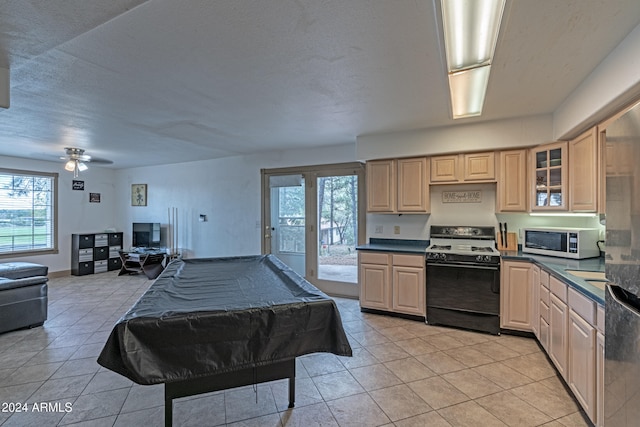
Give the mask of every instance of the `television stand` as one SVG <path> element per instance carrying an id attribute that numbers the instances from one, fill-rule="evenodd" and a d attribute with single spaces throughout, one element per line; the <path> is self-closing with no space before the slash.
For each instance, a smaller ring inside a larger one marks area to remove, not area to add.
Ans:
<path id="1" fill-rule="evenodd" d="M 144 273 L 149 279 L 153 279 L 157 278 L 164 268 L 165 252 L 157 250 L 140 251 L 139 248 L 137 252 L 120 251 L 119 254 L 122 262 L 122 266 L 119 275 Z"/>

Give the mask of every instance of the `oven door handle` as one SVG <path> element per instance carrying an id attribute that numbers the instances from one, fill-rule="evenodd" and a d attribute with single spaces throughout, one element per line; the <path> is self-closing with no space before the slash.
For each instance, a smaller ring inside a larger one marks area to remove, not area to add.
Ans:
<path id="1" fill-rule="evenodd" d="M 491 270 L 495 271 L 499 271 L 499 266 L 486 266 L 482 265 L 464 264 L 459 264 L 437 263 L 426 263 L 427 267 L 429 266 L 433 266 L 448 267 L 457 268 L 478 269 Z"/>

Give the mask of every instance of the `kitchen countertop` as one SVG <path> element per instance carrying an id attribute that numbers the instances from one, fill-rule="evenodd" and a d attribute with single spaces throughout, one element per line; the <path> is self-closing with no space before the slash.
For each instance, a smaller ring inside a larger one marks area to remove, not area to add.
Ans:
<path id="1" fill-rule="evenodd" d="M 429 240 L 416 240 L 396 239 L 370 238 L 369 244 L 360 245 L 356 246 L 356 250 L 373 251 L 395 252 L 425 255 L 425 251 L 429 244 Z"/>
<path id="2" fill-rule="evenodd" d="M 501 256 L 503 260 L 521 261 L 528 261 L 536 264 L 572 288 L 599 304 L 604 306 L 604 290 L 601 289 L 589 283 L 584 279 L 568 273 L 566 270 L 573 270 L 603 272 L 605 271 L 605 261 L 603 257 L 585 259 L 577 260 L 546 256 L 535 255 L 520 251 L 501 251 Z"/>
<path id="3" fill-rule="evenodd" d="M 604 306 L 604 290 L 589 283 L 583 278 L 570 274 L 565 270 L 573 270 L 605 272 L 605 261 L 602 257 L 577 260 L 529 254 L 521 251 L 506 251 L 502 250 L 501 255 L 502 260 L 523 261 L 533 262 L 566 284 L 597 303 Z M 426 249 L 429 245 L 429 240 L 418 240 L 371 238 L 368 244 L 356 246 L 356 250 L 369 251 L 394 252 L 424 255 Z"/>

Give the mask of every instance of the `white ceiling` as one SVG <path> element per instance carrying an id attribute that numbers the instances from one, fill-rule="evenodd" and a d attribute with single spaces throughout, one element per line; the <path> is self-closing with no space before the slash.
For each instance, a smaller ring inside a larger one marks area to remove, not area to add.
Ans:
<path id="1" fill-rule="evenodd" d="M 358 135 L 416 129 L 553 112 L 614 47 L 640 22 L 639 0 L 508 0 L 482 118 L 453 121 L 451 117 L 440 30 L 434 0 L 147 0 L 5 0 L 0 9 L 0 66 L 11 68 L 11 107 L 0 111 L 0 155 L 52 160 L 63 154 L 66 146 L 83 148 L 93 156 L 112 160 L 115 168 L 173 163 L 273 150 L 354 142 Z"/>

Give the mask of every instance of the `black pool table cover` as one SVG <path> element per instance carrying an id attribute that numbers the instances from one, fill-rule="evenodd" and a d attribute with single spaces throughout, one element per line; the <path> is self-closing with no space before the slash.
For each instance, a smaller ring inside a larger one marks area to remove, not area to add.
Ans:
<path id="1" fill-rule="evenodd" d="M 98 359 L 99 364 L 126 377 L 139 384 L 147 385 L 187 380 L 248 368 L 263 366 L 315 352 L 328 352 L 343 356 L 352 356 L 352 351 L 343 328 L 339 312 L 334 301 L 272 255 L 174 260 L 114 327 Z"/>

